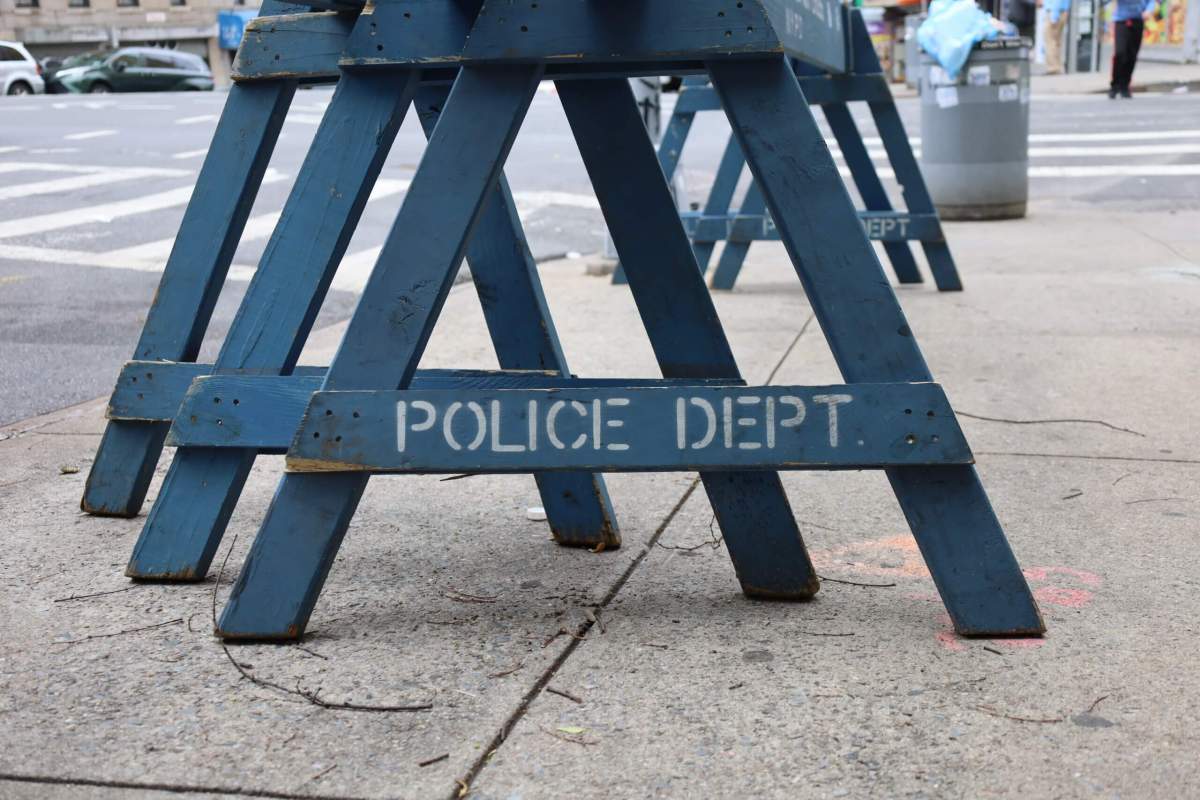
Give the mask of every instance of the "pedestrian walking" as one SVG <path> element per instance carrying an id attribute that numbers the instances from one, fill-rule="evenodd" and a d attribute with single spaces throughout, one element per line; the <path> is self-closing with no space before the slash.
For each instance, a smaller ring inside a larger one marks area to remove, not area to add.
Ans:
<path id="1" fill-rule="evenodd" d="M 1113 16 L 1114 28 L 1114 45 L 1110 89 L 1108 95 L 1111 100 L 1119 95 L 1123 98 L 1132 98 L 1130 87 L 1134 70 L 1143 39 L 1145 21 L 1156 17 L 1157 0 L 1116 0 L 1116 10 Z"/>
<path id="2" fill-rule="evenodd" d="M 1045 0 L 1044 6 L 1047 16 L 1047 23 L 1045 31 L 1045 50 L 1046 74 L 1052 75 L 1061 74 L 1064 70 L 1063 47 L 1063 35 L 1069 18 L 1071 6 L 1071 0 Z"/>

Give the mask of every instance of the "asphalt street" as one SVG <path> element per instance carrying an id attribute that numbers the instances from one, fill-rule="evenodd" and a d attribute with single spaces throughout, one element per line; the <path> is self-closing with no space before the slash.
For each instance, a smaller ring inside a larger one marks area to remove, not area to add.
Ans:
<path id="1" fill-rule="evenodd" d="M 109 393 L 120 365 L 129 357 L 225 98 L 222 93 L 0 98 L 0 424 L 7 424 Z M 1096 95 L 1037 96 L 1032 100 L 1031 189 L 1034 202 L 1049 200 L 1169 214 L 1200 205 L 1200 98 L 1194 95 L 1146 95 L 1118 103 Z M 538 94 L 506 168 L 534 251 L 539 258 L 600 251 L 605 228 L 553 89 Z M 327 88 L 298 93 L 211 327 L 205 356 L 214 356 L 332 94 Z M 318 321 L 320 326 L 347 318 L 421 157 L 424 140 L 415 119 L 409 118 L 399 136 Z M 697 122 L 684 157 L 682 183 L 688 202 L 702 200 L 729 132 L 720 114 L 707 114 Z M 920 148 L 917 100 L 907 98 L 899 103 L 915 147 Z"/>

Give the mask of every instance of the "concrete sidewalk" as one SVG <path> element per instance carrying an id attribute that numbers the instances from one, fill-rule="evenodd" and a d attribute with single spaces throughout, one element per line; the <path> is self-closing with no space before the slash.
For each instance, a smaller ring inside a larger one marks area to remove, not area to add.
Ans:
<path id="1" fill-rule="evenodd" d="M 1200 64 L 1181 64 L 1148 61 L 1143 58 L 1137 65 L 1132 86 L 1134 92 L 1200 91 Z M 1053 75 L 1034 75 L 1032 79 L 1032 89 L 1035 94 L 1077 94 L 1106 92 L 1109 88 L 1110 76 L 1107 68 L 1101 71 Z"/>
<path id="2" fill-rule="evenodd" d="M 691 475 L 615 475 L 609 481 L 626 546 L 603 554 L 559 549 L 525 511 L 539 500 L 527 477 L 397 478 L 372 480 L 301 646 L 222 647 L 209 630 L 279 478 L 280 458 L 261 458 L 216 563 L 228 559 L 220 585 L 130 585 L 120 574 L 142 522 L 83 517 L 77 503 L 103 421 L 101 400 L 3 430 L 0 446 L 0 494 L 6 545 L 0 568 L 0 798 L 164 798 L 179 794 L 343 798 L 741 797 L 1198 797 L 1200 600 L 1196 575 L 1200 469 L 1200 209 L 1147 215 L 1035 203 L 1028 221 L 947 225 L 968 290 L 941 296 L 928 287 L 901 290 L 901 300 L 930 364 L 960 412 L 986 485 L 1050 625 L 1045 640 L 966 641 L 955 637 L 882 474 L 790 473 L 783 480 L 826 584 L 815 602 L 801 604 L 755 603 L 741 597 L 706 499 Z M 716 298 L 747 379 L 816 385 L 839 377 L 780 246 L 758 245 L 735 292 Z M 546 265 L 545 286 L 575 372 L 595 376 L 655 376 L 654 362 L 627 291 L 583 274 L 579 261 Z M 473 293 L 454 289 L 424 366 L 494 366 Z M 312 696 L 329 703 L 433 705 L 420 713 L 320 708 Z M 304 360 L 327 362 L 341 331 L 319 333 Z"/>
<path id="3" fill-rule="evenodd" d="M 1200 92 L 1200 64 L 1185 64 L 1154 62 L 1142 60 L 1137 66 L 1132 87 L 1134 93 Z M 1101 94 L 1108 91 L 1110 78 L 1108 70 L 1096 72 L 1085 72 L 1055 75 L 1033 74 L 1031 78 L 1031 90 L 1035 96 L 1047 95 Z M 895 98 L 918 96 L 917 90 L 902 83 L 893 83 L 890 87 Z"/>

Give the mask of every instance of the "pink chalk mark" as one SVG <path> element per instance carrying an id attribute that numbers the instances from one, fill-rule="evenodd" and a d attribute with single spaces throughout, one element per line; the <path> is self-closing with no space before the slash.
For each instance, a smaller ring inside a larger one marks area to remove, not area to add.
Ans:
<path id="1" fill-rule="evenodd" d="M 949 630 L 939 631 L 936 635 L 936 640 L 941 644 L 944 649 L 954 652 L 961 652 L 967 650 L 967 646 L 963 642 L 953 631 Z"/>
<path id="2" fill-rule="evenodd" d="M 1053 574 L 1071 576 L 1090 586 L 1100 586 L 1103 578 L 1094 573 L 1069 567 L 1057 566 L 1050 567 L 1031 567 L 1023 570 L 1025 577 L 1032 581 L 1045 581 Z"/>
<path id="3" fill-rule="evenodd" d="M 1072 589 L 1053 586 L 1038 588 L 1034 593 L 1035 599 L 1040 603 L 1078 609 L 1086 607 L 1092 602 L 1094 595 L 1091 591 L 1084 589 Z"/>

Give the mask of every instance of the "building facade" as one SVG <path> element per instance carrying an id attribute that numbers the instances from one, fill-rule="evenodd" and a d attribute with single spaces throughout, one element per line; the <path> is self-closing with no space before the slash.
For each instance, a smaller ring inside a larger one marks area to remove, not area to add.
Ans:
<path id="1" fill-rule="evenodd" d="M 0 0 L 0 39 L 22 42 L 36 58 L 62 57 L 92 50 L 125 46 L 162 46 L 190 52 L 207 59 L 219 84 L 226 81 L 233 51 L 221 48 L 217 19 L 219 12 L 233 10 L 246 11 L 246 0 Z"/>

